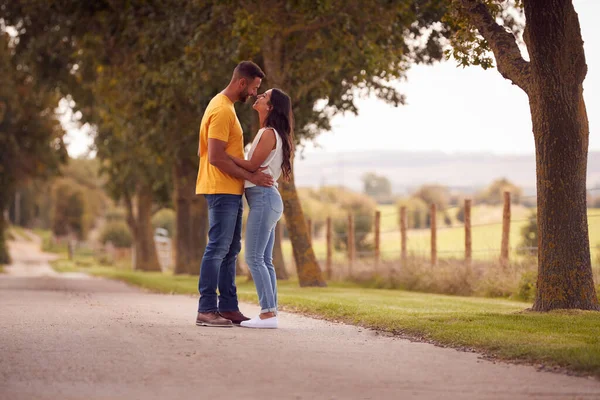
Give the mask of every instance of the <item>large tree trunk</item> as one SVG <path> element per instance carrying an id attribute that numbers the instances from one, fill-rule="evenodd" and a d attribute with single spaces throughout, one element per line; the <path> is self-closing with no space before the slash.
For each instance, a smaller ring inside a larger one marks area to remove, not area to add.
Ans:
<path id="1" fill-rule="evenodd" d="M 594 310 L 599 308 L 592 275 L 587 222 L 586 197 L 586 174 L 589 131 L 582 86 L 587 70 L 578 17 L 570 0 L 524 0 L 526 23 L 524 38 L 531 61 L 524 60 L 513 34 L 498 24 L 485 4 L 478 0 L 453 0 L 454 4 L 465 14 L 489 44 L 495 56 L 499 72 L 525 91 L 529 98 L 536 151 L 538 209 L 538 277 L 536 298 L 533 307 L 534 311 L 547 311 L 560 308 Z"/>
<path id="2" fill-rule="evenodd" d="M 289 275 L 287 270 L 285 266 L 285 261 L 283 255 L 282 248 L 283 230 L 282 223 L 278 222 L 275 229 L 275 240 L 273 252 L 273 262 L 276 274 L 278 280 L 285 280 L 289 279 Z"/>
<path id="3" fill-rule="evenodd" d="M 570 1 L 563 0 L 525 1 L 525 9 L 527 21 L 526 40 L 531 58 L 532 88 L 529 94 L 536 150 L 538 209 L 537 217 L 539 233 L 538 240 L 539 251 L 537 293 L 533 308 L 536 312 L 557 309 L 572 309 L 599 310 L 598 302 L 592 276 L 587 216 L 586 193 L 586 177 L 589 129 L 582 84 L 587 71 L 578 17 Z"/>
<path id="4" fill-rule="evenodd" d="M 140 186 L 137 191 L 136 196 L 136 208 L 137 214 L 134 214 L 131 199 L 126 196 L 127 210 L 127 221 L 133 234 L 134 239 L 135 263 L 133 267 L 135 270 L 152 271 L 161 271 L 154 239 L 153 231 L 151 222 L 153 198 L 150 186 Z"/>
<path id="5" fill-rule="evenodd" d="M 327 286 L 324 279 L 309 238 L 306 222 L 292 176 L 290 182 L 281 182 L 279 188 L 284 204 L 284 213 L 291 242 L 300 286 Z M 270 38 L 265 36 L 262 47 L 263 59 L 268 82 L 273 87 L 285 88 L 285 61 L 282 49 L 283 44 L 281 36 L 276 35 Z"/>
<path id="6" fill-rule="evenodd" d="M 6 241 L 6 233 L 7 225 L 5 220 L 4 209 L 3 204 L 0 208 L 0 265 L 10 264 L 11 260 Z"/>
<path id="7" fill-rule="evenodd" d="M 204 197 L 195 195 L 196 173 L 197 169 L 191 162 L 181 161 L 175 166 L 174 171 L 176 216 L 176 231 L 175 240 L 176 251 L 175 274 L 197 274 L 207 241 L 208 220 L 207 207 Z"/>

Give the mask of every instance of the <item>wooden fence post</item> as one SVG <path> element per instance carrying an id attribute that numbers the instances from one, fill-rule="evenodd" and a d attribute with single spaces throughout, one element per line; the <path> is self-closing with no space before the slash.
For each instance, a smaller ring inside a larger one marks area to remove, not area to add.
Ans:
<path id="1" fill-rule="evenodd" d="M 349 275 L 352 276 L 352 269 L 355 258 L 355 251 L 354 228 L 354 218 L 352 214 L 348 214 L 348 235 L 347 239 L 348 253 Z"/>
<path id="2" fill-rule="evenodd" d="M 510 192 L 506 191 L 504 193 L 503 222 L 502 223 L 502 238 L 501 247 L 500 262 L 503 267 L 507 267 L 509 259 L 509 238 L 510 230 L 511 208 L 511 196 Z"/>
<path id="3" fill-rule="evenodd" d="M 437 264 L 437 238 L 436 215 L 436 204 L 431 204 L 430 220 L 431 234 L 431 265 L 434 266 Z"/>
<path id="4" fill-rule="evenodd" d="M 380 247 L 380 233 L 381 217 L 381 213 L 380 211 L 376 211 L 375 216 L 375 221 L 374 225 L 375 233 L 374 231 L 375 251 L 375 272 L 377 273 L 378 268 L 380 261 L 380 254 L 381 256 Z"/>
<path id="5" fill-rule="evenodd" d="M 327 217 L 326 224 L 326 247 L 327 251 L 326 256 L 326 273 L 329 280 L 332 276 L 332 258 L 333 250 L 332 252 L 333 247 L 332 240 L 333 237 L 332 232 L 332 221 L 331 217 Z"/>
<path id="6" fill-rule="evenodd" d="M 402 206 L 400 209 L 400 222 L 401 244 L 401 264 L 403 267 L 406 263 L 407 257 L 407 221 L 406 206 Z"/>
<path id="7" fill-rule="evenodd" d="M 472 262 L 472 242 L 471 219 L 471 199 L 464 199 L 464 216 L 465 238 L 465 265 L 470 266 Z"/>

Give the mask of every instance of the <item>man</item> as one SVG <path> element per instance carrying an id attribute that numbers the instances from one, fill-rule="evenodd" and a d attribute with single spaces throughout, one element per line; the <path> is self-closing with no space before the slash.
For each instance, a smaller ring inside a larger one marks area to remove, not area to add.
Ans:
<path id="1" fill-rule="evenodd" d="M 196 324 L 200 326 L 229 327 L 249 319 L 239 311 L 235 281 L 237 256 L 241 249 L 241 240 L 244 180 L 248 180 L 259 186 L 273 186 L 273 180 L 271 176 L 259 171 L 251 173 L 239 167 L 230 159 L 229 155 L 244 159 L 243 146 L 243 132 L 233 106 L 236 101 L 245 102 L 249 96 L 255 96 L 265 74 L 257 65 L 249 61 L 244 61 L 237 65 L 229 85 L 210 102 L 201 121 L 199 147 L 200 164 L 195 193 L 206 196 L 209 209 L 209 240 L 202 260 L 198 287 L 200 295 Z M 220 292 L 217 302 L 217 287 Z"/>

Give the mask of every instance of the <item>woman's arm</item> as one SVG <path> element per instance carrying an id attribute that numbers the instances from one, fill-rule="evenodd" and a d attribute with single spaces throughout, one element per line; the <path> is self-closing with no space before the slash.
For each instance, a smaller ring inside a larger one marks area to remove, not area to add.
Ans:
<path id="1" fill-rule="evenodd" d="M 276 139 L 274 129 L 266 129 L 263 133 L 256 147 L 250 160 L 246 160 L 231 156 L 230 157 L 236 165 L 250 172 L 254 172 L 259 169 L 259 168 L 266 159 L 270 153 L 276 146 Z"/>

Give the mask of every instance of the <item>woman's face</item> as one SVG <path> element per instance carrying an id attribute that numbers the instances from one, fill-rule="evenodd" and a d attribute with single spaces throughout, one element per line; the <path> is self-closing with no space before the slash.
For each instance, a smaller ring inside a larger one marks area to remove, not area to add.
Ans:
<path id="1" fill-rule="evenodd" d="M 263 93 L 258 95 L 253 107 L 257 112 L 262 113 L 267 113 L 271 110 L 272 106 L 270 104 L 271 93 L 272 91 L 271 90 L 267 90 L 267 91 Z"/>

